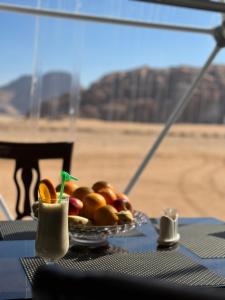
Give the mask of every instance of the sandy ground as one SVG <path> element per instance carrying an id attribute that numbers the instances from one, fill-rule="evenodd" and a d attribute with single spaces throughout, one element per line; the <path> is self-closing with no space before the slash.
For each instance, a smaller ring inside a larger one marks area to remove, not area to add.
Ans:
<path id="1" fill-rule="evenodd" d="M 134 208 L 145 212 L 150 216 L 159 216 L 164 208 L 171 207 L 177 208 L 181 216 L 213 216 L 225 220 L 225 126 L 195 125 L 176 125 L 171 130 L 169 135 L 161 145 L 152 161 L 151 161 L 134 187 L 129 196 Z M 90 186 L 98 180 L 107 180 L 119 190 L 123 191 L 152 144 L 160 130 L 161 125 L 125 123 L 114 123 L 91 120 L 78 120 L 76 126 L 68 130 L 69 122 L 65 121 L 50 122 L 44 121 L 39 124 L 39 128 L 35 129 L 33 125 L 22 120 L 12 120 L 5 118 L 0 118 L 0 132 L 1 140 L 25 141 L 52 140 L 58 140 L 71 139 L 75 141 L 72 168 L 72 174 L 80 178 L 80 186 L 86 185 Z M 15 201 L 15 188 L 12 178 L 14 163 L 8 160 L 0 160 L 0 190 L 12 212 L 14 211 Z M 58 183 L 61 165 L 60 161 L 41 161 L 42 178 L 47 177 Z"/>

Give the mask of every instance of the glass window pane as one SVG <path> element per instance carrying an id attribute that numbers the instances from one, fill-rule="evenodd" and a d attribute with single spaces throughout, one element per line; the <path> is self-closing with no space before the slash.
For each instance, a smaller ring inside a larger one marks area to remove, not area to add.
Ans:
<path id="1" fill-rule="evenodd" d="M 214 47 L 215 41 L 212 36 L 163 30 L 137 28 L 125 26 L 77 21 L 4 12 L 0 12 L 0 31 L 2 43 L 0 62 L 1 67 L 0 82 L 0 130 L 2 140 L 54 140 L 77 139 L 74 157 L 73 174 L 80 178 L 80 185 L 91 185 L 98 180 L 106 180 L 112 183 L 118 191 L 123 191 L 178 102 L 187 90 Z M 151 163 L 147 167 L 130 195 L 134 208 L 144 211 L 152 216 L 158 216 L 163 208 L 168 206 L 177 208 L 183 216 L 208 215 L 213 211 L 214 216 L 222 217 L 223 205 L 224 152 L 223 148 L 225 111 L 224 107 L 225 57 L 222 49 L 211 67 L 196 90 L 190 103 L 157 152 Z M 213 28 L 219 24 L 222 18 L 220 14 L 190 10 L 126 0 L 79 0 L 15 1 L 2 1 L 2 3 L 24 5 L 62 11 L 82 13 L 154 22 Z M 80 113 L 76 127 L 74 125 L 77 118 L 77 104 L 80 104 Z M 8 200 L 11 195 L 11 189 L 2 193 Z M 53 174 L 56 167 L 53 163 L 49 174 Z"/>

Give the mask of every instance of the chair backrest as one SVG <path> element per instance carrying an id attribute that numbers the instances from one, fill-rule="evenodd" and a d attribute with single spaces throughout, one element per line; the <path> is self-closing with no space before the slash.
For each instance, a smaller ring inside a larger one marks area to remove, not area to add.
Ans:
<path id="1" fill-rule="evenodd" d="M 63 270 L 55 266 L 46 265 L 42 265 L 37 271 L 34 276 L 32 291 L 32 299 L 37 300 L 45 299 L 64 300 L 71 299 L 88 300 L 92 299 L 105 300 L 111 298 L 111 296 L 116 299 L 149 299 L 198 300 L 221 300 L 225 298 L 225 291 L 218 291 L 224 289 L 200 288 L 174 285 L 174 284 L 165 283 L 165 281 L 154 279 L 146 279 L 135 277 L 130 277 L 120 274 L 100 271 L 86 272 L 81 272 L 74 270 Z"/>
<path id="2" fill-rule="evenodd" d="M 73 142 L 44 143 L 20 143 L 4 142 L 0 142 L 0 159 L 15 159 L 15 168 L 13 177 L 15 182 L 17 192 L 16 201 L 16 207 L 15 207 L 17 216 L 16 219 L 20 219 L 26 216 L 30 216 L 31 212 L 31 203 L 37 200 L 38 194 L 38 183 L 41 177 L 39 166 L 39 159 L 62 159 L 62 169 L 70 173 L 72 155 L 73 147 Z M 22 201 L 21 194 L 21 187 L 18 178 L 18 171 L 21 170 L 21 176 L 22 182 L 24 186 L 24 198 Z M 33 176 L 32 171 L 34 170 L 37 174 L 37 179 L 34 185 L 34 189 L 33 193 L 30 193 L 31 184 L 33 184 Z M 33 195 L 33 199 L 30 199 L 30 195 Z M 20 209 L 21 205 L 23 207 L 22 212 Z"/>

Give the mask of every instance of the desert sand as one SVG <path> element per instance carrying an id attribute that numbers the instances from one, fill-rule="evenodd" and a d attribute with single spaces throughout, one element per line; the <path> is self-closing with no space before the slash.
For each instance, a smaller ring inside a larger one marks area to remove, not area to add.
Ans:
<path id="1" fill-rule="evenodd" d="M 225 220 L 225 125 L 190 125 L 178 124 L 173 127 L 159 148 L 156 154 L 143 173 L 129 195 L 134 208 L 142 211 L 152 217 L 159 216 L 166 207 L 176 207 L 180 216 L 187 217 L 210 216 Z M 80 179 L 79 186 L 90 186 L 98 180 L 108 180 L 118 191 L 123 191 L 154 141 L 163 125 L 132 123 L 109 122 L 96 120 L 87 120 L 79 119 L 72 127 L 68 120 L 46 121 L 39 121 L 38 126 L 26 121 L 7 118 L 0 118 L 0 135 L 2 141 L 40 141 L 74 140 L 75 144 L 72 163 L 72 174 Z M 7 160 L 0 160 L 0 193 L 5 199 L 12 213 L 14 213 L 15 199 L 15 188 L 12 178 L 14 162 Z M 41 176 L 51 178 L 53 182 L 58 183 L 61 161 L 41 161 Z"/>

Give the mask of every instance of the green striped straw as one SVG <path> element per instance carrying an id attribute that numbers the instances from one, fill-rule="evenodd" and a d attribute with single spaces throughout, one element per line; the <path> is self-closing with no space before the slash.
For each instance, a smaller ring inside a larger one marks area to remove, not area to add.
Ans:
<path id="1" fill-rule="evenodd" d="M 61 171 L 61 188 L 60 190 L 59 201 L 57 202 L 61 203 L 64 190 L 65 182 L 68 181 L 72 181 L 70 180 L 76 181 L 80 180 L 79 179 L 70 175 L 70 174 L 64 171 Z"/>

